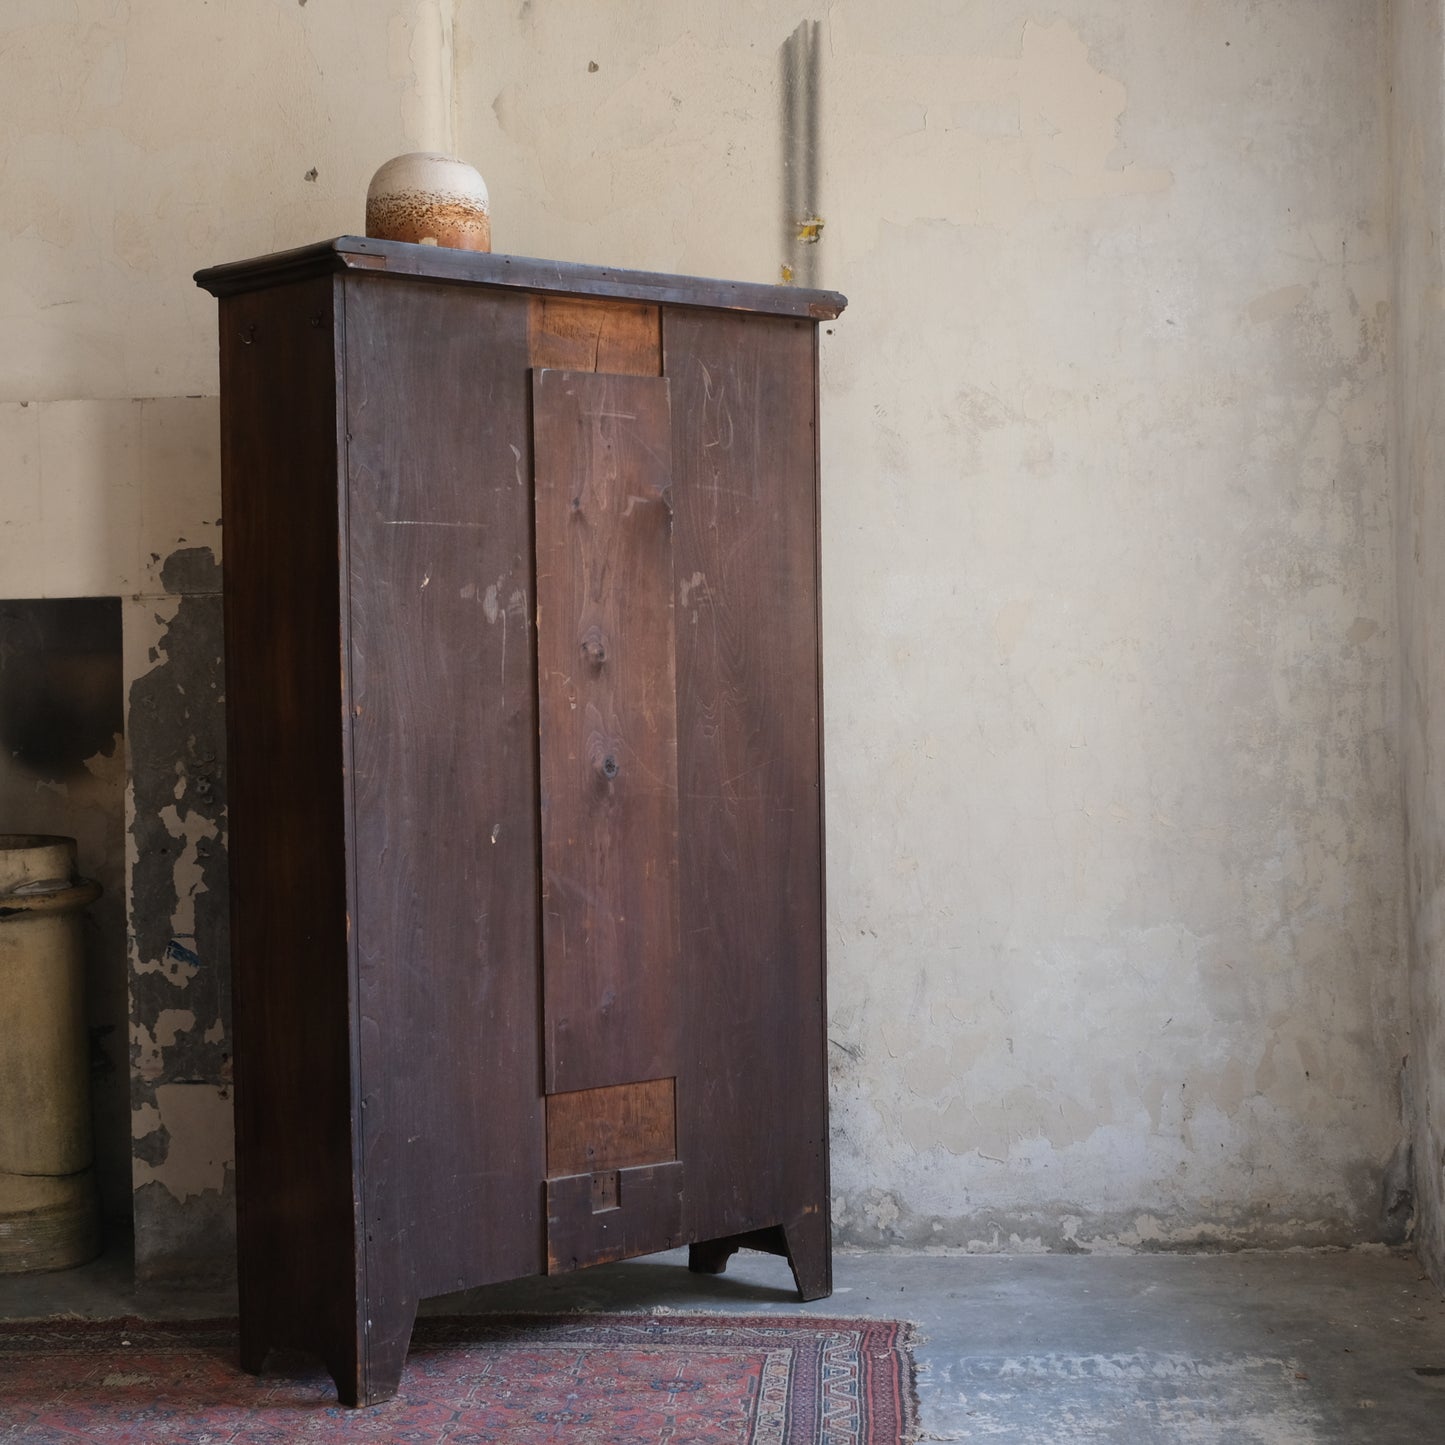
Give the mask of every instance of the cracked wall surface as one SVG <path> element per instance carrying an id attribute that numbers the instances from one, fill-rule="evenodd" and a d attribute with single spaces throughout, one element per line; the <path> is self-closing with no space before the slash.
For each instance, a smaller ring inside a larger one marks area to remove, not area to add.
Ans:
<path id="1" fill-rule="evenodd" d="M 1391 305 L 1385 9 L 1345 3 L 1152 7 L 1114 3 L 878 6 L 843 0 L 824 9 L 646 4 L 623 30 L 578 4 L 518 4 L 504 20 L 463 4 L 455 26 L 462 149 L 488 176 L 500 249 L 778 280 L 777 58 L 802 21 L 819 20 L 821 178 L 815 276 L 851 301 L 820 341 L 834 1218 L 843 1241 L 987 1250 L 1215 1247 L 1400 1239 L 1410 1225 L 1399 1075 L 1405 1048 L 1387 360 Z"/>
<path id="2" fill-rule="evenodd" d="M 1441 729 L 1445 724 L 1445 670 L 1440 661 L 1441 630 L 1445 625 L 1445 506 L 1442 502 L 1441 390 L 1445 375 L 1445 275 L 1439 241 L 1445 233 L 1445 133 L 1445 7 L 1436 0 L 1399 0 L 1394 6 L 1393 170 L 1396 190 L 1395 231 L 1398 262 L 1395 285 L 1397 328 L 1395 342 L 1396 495 L 1399 520 L 1397 557 L 1403 657 L 1402 729 L 1407 867 L 1406 915 L 1413 1023 L 1408 1074 L 1416 1187 L 1419 1199 L 1418 1246 L 1438 1285 L 1445 1289 L 1445 789 L 1441 775 Z"/>
<path id="3" fill-rule="evenodd" d="M 450 41 L 448 3 L 202 5 L 170 0 L 138 7 L 94 1 L 12 0 L 0 15 L 7 78 L 0 105 L 0 315 L 6 317 L 0 367 L 0 598 L 121 598 L 123 687 L 129 796 L 123 815 L 113 798 L 114 884 L 98 907 L 113 909 L 113 944 L 103 982 L 113 999 L 129 990 L 129 1085 L 103 1123 L 100 1147 L 130 1175 L 138 1270 L 142 1277 L 218 1275 L 232 1268 L 228 981 L 219 567 L 219 485 L 215 307 L 189 280 L 204 265 L 360 229 L 366 181 L 380 161 L 399 151 L 443 143 L 451 104 L 437 73 Z"/>
<path id="4" fill-rule="evenodd" d="M 131 730 L 143 722 L 132 814 L 134 1173 L 145 1268 L 159 1274 L 218 1267 L 229 1186 L 222 900 L 223 782 L 211 711 L 218 699 L 215 308 L 187 279 L 194 268 L 358 229 L 367 177 L 397 151 L 453 144 L 489 181 L 499 251 L 775 282 L 805 244 L 808 273 L 852 302 L 820 338 L 835 1215 L 843 1241 L 986 1250 L 1217 1247 L 1397 1240 L 1410 1228 L 1413 1174 L 1401 1112 L 1406 1033 L 1389 365 L 1392 318 L 1387 10 L 1341 0 L 1147 7 L 1107 0 L 1049 5 L 668 3 L 638 0 L 628 22 L 581 0 L 214 6 L 15 2 L 0 22 L 21 85 L 0 99 L 0 306 L 9 327 L 0 369 L 0 567 L 10 596 L 122 596 Z M 783 145 L 781 87 L 790 36 L 815 36 L 817 118 Z M 1402 104 L 1435 145 L 1441 109 L 1423 80 Z M 807 216 L 787 216 L 788 166 L 808 164 Z M 1435 927 L 1415 902 L 1415 937 Z"/>

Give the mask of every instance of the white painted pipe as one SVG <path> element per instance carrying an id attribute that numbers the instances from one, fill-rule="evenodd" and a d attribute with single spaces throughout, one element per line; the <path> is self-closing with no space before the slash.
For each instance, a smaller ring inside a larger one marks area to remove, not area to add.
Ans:
<path id="1" fill-rule="evenodd" d="M 99 1239 L 90 1118 L 88 1040 L 85 1017 L 81 910 L 100 896 L 100 885 L 77 877 L 75 840 L 41 835 L 0 835 L 0 1275 L 69 1268 L 97 1254 Z"/>

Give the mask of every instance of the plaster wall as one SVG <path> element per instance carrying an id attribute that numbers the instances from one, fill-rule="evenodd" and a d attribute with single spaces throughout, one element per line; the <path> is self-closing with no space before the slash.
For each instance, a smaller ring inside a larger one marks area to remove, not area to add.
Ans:
<path id="1" fill-rule="evenodd" d="M 455 25 L 460 146 L 492 184 L 498 249 L 776 281 L 793 254 L 780 245 L 788 184 L 781 83 L 789 40 L 803 21 L 820 21 L 816 281 L 850 295 L 850 309 L 823 337 L 824 572 L 835 1214 L 843 1240 L 1001 1250 L 1400 1239 L 1409 1220 L 1398 1075 L 1404 1050 L 1388 399 L 1389 262 L 1384 8 L 1355 3 L 951 5 L 636 4 L 625 27 L 602 6 L 537 1 L 508 8 L 459 3 Z"/>
<path id="2" fill-rule="evenodd" d="M 823 11 L 751 0 L 635 0 L 626 13 L 576 0 L 271 0 L 199 7 L 189 0 L 11 0 L 0 17 L 0 315 L 0 592 L 125 597 L 131 758 L 132 1019 L 138 1239 L 155 1274 L 223 1260 L 228 1163 L 220 777 L 202 731 L 175 734 L 176 687 L 201 686 L 216 717 L 214 307 L 189 281 L 196 267 L 358 229 L 367 177 L 381 159 L 408 148 L 455 148 L 488 176 L 498 250 L 773 281 L 788 267 L 853 299 L 821 341 L 835 1215 L 843 1241 L 997 1249 L 1316 1243 L 1400 1237 L 1406 1222 L 1398 1073 L 1403 1047 L 1396 651 L 1386 368 L 1390 302 L 1384 10 L 1350 0 L 1196 6 L 838 1 Z"/>
<path id="3" fill-rule="evenodd" d="M 1395 0 L 1394 14 L 1393 165 L 1396 200 L 1395 350 L 1396 482 L 1399 524 L 1398 572 L 1403 669 L 1401 746 L 1404 782 L 1407 882 L 1406 903 L 1412 1022 L 1409 1085 L 1419 1216 L 1416 1235 L 1422 1257 L 1438 1283 L 1445 1287 L 1445 949 L 1445 798 L 1440 731 L 1445 719 L 1445 670 L 1440 655 L 1445 622 L 1445 501 L 1442 495 L 1441 421 L 1445 419 L 1445 282 L 1440 249 L 1445 226 L 1445 11 L 1439 0 Z"/>
<path id="4" fill-rule="evenodd" d="M 442 11 L 436 3 L 262 3 L 199 5 L 183 0 L 8 0 L 0 13 L 0 596 L 15 597 L 119 596 L 122 600 L 128 784 L 124 813 L 111 821 L 123 837 L 129 967 L 98 985 L 129 998 L 129 1142 L 138 1269 L 144 1277 L 217 1273 L 231 1268 L 231 1139 L 220 608 L 219 465 L 214 301 L 190 283 L 197 267 L 358 229 L 366 181 L 380 158 L 440 142 Z M 10 798 L 29 825 L 65 829 L 59 799 Z"/>

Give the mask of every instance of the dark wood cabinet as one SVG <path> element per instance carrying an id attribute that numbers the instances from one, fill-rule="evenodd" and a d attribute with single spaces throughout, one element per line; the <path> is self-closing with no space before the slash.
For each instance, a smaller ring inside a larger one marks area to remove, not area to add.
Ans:
<path id="1" fill-rule="evenodd" d="M 345 239 L 198 274 L 219 299 L 239 1249 L 243 1364 L 259 1370 L 273 1345 L 319 1352 L 348 1403 L 374 1402 L 396 1391 L 419 1299 L 465 1288 L 691 1244 L 692 1268 L 717 1271 L 740 1244 L 786 1254 L 803 1299 L 829 1293 L 818 566 L 817 323 L 841 311 L 841 296 Z"/>

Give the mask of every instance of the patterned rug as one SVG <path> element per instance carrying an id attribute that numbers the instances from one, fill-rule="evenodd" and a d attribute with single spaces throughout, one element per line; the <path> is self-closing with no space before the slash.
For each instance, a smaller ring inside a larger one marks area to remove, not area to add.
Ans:
<path id="1" fill-rule="evenodd" d="M 899 1445 L 914 1438 L 916 1410 L 910 1326 L 892 1321 L 769 1316 L 675 1315 L 531 1316 L 419 1319 L 398 1397 L 367 1410 L 338 1406 L 330 1379 L 313 1361 L 276 1354 L 260 1379 L 240 1372 L 234 1322 L 54 1321 L 0 1324 L 0 1441 L 45 1445 L 294 1445 L 298 1442 L 387 1441 L 412 1445 L 790 1445 Z"/>

